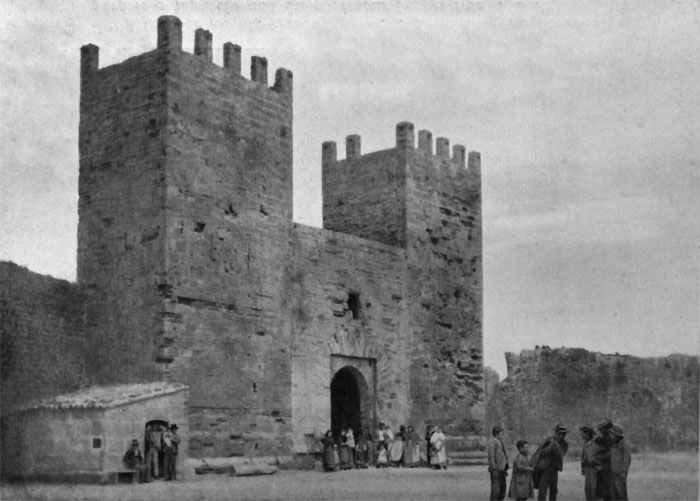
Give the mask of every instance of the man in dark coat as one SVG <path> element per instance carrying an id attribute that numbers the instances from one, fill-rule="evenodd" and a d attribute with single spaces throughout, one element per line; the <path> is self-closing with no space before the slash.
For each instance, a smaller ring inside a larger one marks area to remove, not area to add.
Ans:
<path id="1" fill-rule="evenodd" d="M 163 435 L 164 466 L 165 472 L 165 480 L 177 480 L 176 468 L 176 464 L 179 446 L 181 440 L 177 432 L 178 428 L 177 424 L 172 424 L 170 428 Z"/>
<path id="2" fill-rule="evenodd" d="M 581 472 L 585 480 L 584 486 L 585 496 L 587 501 L 593 501 L 598 499 L 597 492 L 597 487 L 598 471 L 602 468 L 597 461 L 599 447 L 594 440 L 595 434 L 595 430 L 590 424 L 585 424 L 579 427 L 583 444 L 581 460 Z"/>
<path id="3" fill-rule="evenodd" d="M 124 465 L 129 469 L 137 471 L 139 483 L 144 483 L 148 482 L 147 477 L 147 467 L 144 463 L 144 459 L 139 448 L 139 442 L 137 439 L 133 439 L 130 447 L 126 452 L 123 458 Z"/>
<path id="4" fill-rule="evenodd" d="M 618 425 L 613 425 L 610 430 L 612 437 L 613 444 L 610 451 L 610 460 L 611 482 L 610 487 L 612 500 L 628 500 L 627 489 L 627 476 L 631 460 L 631 455 L 629 446 L 624 440 L 624 431 L 622 427 Z"/>
<path id="5" fill-rule="evenodd" d="M 568 449 L 568 444 L 565 439 L 568 430 L 562 424 L 557 424 L 554 429 L 554 437 L 548 438 L 543 445 L 541 449 L 539 462 L 535 469 L 539 470 L 538 495 L 538 500 L 545 501 L 549 490 L 549 500 L 554 501 L 557 499 L 558 489 L 558 472 L 563 470 L 563 459 Z"/>
<path id="6" fill-rule="evenodd" d="M 600 435 L 594 439 L 596 446 L 595 461 L 599 464 L 599 469 L 597 477 L 596 493 L 597 497 L 607 501 L 611 501 L 611 491 L 610 450 L 612 446 L 612 437 L 610 433 L 613 424 L 610 419 L 604 418 L 598 423 L 597 427 Z"/>

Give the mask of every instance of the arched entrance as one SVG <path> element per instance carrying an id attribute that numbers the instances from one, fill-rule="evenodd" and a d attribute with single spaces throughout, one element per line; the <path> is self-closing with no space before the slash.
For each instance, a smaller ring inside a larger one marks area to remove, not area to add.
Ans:
<path id="1" fill-rule="evenodd" d="M 357 438 L 362 431 L 371 428 L 373 416 L 371 401 L 371 394 L 366 380 L 362 373 L 356 368 L 351 366 L 345 366 L 336 372 L 332 379 L 330 388 L 331 392 L 331 429 L 334 436 L 339 436 L 341 429 L 352 429 Z"/>

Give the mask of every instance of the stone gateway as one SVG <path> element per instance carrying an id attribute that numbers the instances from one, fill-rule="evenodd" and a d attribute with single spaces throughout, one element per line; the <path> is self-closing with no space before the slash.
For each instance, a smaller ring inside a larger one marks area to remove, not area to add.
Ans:
<path id="1" fill-rule="evenodd" d="M 270 87 L 266 58 L 252 56 L 250 79 L 241 76 L 241 47 L 224 43 L 224 67 L 212 63 L 212 33 L 198 28 L 193 55 L 182 50 L 181 20 L 165 15 L 158 20 L 157 48 L 112 66 L 99 68 L 99 48 L 88 44 L 81 49 L 79 215 L 77 284 L 55 281 L 69 290 L 80 319 L 52 326 L 52 330 L 70 329 L 71 343 L 54 347 L 80 362 L 66 369 L 62 384 L 48 387 L 53 394 L 86 386 L 160 382 L 187 385 L 188 450 L 191 457 L 268 456 L 317 452 L 318 438 L 328 429 L 353 428 L 356 435 L 382 421 L 394 428 L 410 423 L 420 431 L 429 423 L 441 426 L 447 435 L 476 444 L 483 443 L 482 308 L 482 253 L 480 155 L 442 138 L 433 141 L 430 131 L 414 131 L 413 123 L 398 123 L 395 146 L 363 155 L 359 135 L 347 136 L 345 159 L 339 159 L 334 141 L 322 145 L 323 229 L 296 224 L 292 221 L 293 72 L 279 68 Z M 29 312 L 21 309 L 23 297 L 34 296 L 32 288 L 23 292 L 8 288 L 1 299 L 2 316 L 27 329 L 3 328 L 4 357 L 19 357 L 24 345 L 45 335 L 42 329 L 33 330 Z M 15 362 L 3 381 L 41 380 L 43 376 Z M 7 263 L 0 266 L 0 277 L 32 274 Z M 51 304 L 40 304 L 32 314 L 66 316 Z M 49 396 L 41 384 L 39 392 L 17 395 L 10 405 L 21 405 L 23 399 Z"/>

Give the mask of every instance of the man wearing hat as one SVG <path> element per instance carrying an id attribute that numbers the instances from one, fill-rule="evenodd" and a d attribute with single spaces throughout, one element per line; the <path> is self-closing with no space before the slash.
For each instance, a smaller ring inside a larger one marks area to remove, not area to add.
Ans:
<path id="1" fill-rule="evenodd" d="M 172 424 L 168 430 L 167 428 L 163 435 L 163 443 L 165 479 L 167 481 L 176 479 L 176 461 L 178 452 L 179 444 L 181 440 L 177 433 L 178 427 L 176 424 Z"/>
<path id="2" fill-rule="evenodd" d="M 624 439 L 624 429 L 618 425 L 613 425 L 610 429 L 610 433 L 612 437 L 613 444 L 610 450 L 610 463 L 611 481 L 610 483 L 612 500 L 628 500 L 627 489 L 627 476 L 631 460 L 631 454 L 629 446 Z"/>
<path id="3" fill-rule="evenodd" d="M 558 493 L 558 472 L 563 470 L 563 458 L 568 449 L 568 444 L 565 439 L 568 430 L 562 424 L 557 424 L 554 429 L 554 437 L 549 438 L 542 447 L 540 454 L 540 461 L 537 468 L 540 470 L 538 487 L 538 500 L 543 501 L 546 499 L 549 490 L 549 501 L 555 501 Z"/>
<path id="4" fill-rule="evenodd" d="M 129 469 L 137 471 L 139 483 L 144 483 L 148 482 L 147 477 L 147 467 L 144 463 L 143 457 L 139 448 L 139 442 L 137 439 L 133 439 L 129 448 L 124 455 L 123 460 L 124 465 Z"/>
<path id="5" fill-rule="evenodd" d="M 597 490 L 597 482 L 598 472 L 601 467 L 596 458 L 599 445 L 594 441 L 595 433 L 594 429 L 590 424 L 585 424 L 579 427 L 583 446 L 581 461 L 581 471 L 585 481 L 585 488 L 584 486 L 586 500 L 589 501 L 598 499 L 596 492 Z"/>
<path id="6" fill-rule="evenodd" d="M 611 500 L 611 482 L 610 459 L 610 451 L 613 441 L 610 431 L 613 425 L 611 419 L 603 418 L 597 425 L 600 436 L 595 438 L 595 442 L 597 446 L 595 453 L 595 458 L 599 468 L 597 476 L 596 491 L 596 496 L 606 501 Z"/>
<path id="7" fill-rule="evenodd" d="M 497 425 L 492 428 L 492 437 L 488 440 L 487 449 L 489 467 L 488 469 L 490 476 L 491 482 L 490 501 L 504 501 L 506 494 L 508 460 L 505 448 L 502 441 L 503 428 Z"/>

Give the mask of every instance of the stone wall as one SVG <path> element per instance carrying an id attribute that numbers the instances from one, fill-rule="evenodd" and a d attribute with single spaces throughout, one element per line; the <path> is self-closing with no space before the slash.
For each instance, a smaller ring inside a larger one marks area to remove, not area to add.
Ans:
<path id="1" fill-rule="evenodd" d="M 0 333 L 2 385 L 0 389 L 0 399 L 3 411 L 13 409 L 29 400 L 76 388 L 86 381 L 85 368 L 85 344 L 84 333 L 83 296 L 77 284 L 32 272 L 11 262 L 0 262 Z"/>
<path id="2" fill-rule="evenodd" d="M 182 462 L 188 453 L 188 431 L 186 415 L 186 390 L 139 400 L 135 402 L 111 407 L 77 406 L 70 408 L 41 408 L 25 410 L 20 416 L 24 424 L 19 457 L 21 468 L 15 473 L 23 478 L 56 479 L 70 480 L 80 473 L 85 479 L 100 480 L 109 478 L 101 473 L 115 472 L 124 469 L 122 459 L 133 438 L 140 441 L 140 451 L 144 453 L 146 423 L 153 420 L 161 420 L 179 425 L 179 436 L 186 438 L 180 443 L 178 459 Z M 91 471 L 94 475 L 88 476 Z"/>
<path id="3" fill-rule="evenodd" d="M 399 157 L 395 148 L 370 153 L 361 156 L 359 135 L 351 135 L 346 138 L 346 159 L 337 161 L 336 146 L 334 142 L 323 143 L 322 166 L 323 211 L 323 228 L 391 245 L 406 247 L 406 167 Z"/>
<path id="4" fill-rule="evenodd" d="M 169 46 L 167 84 L 167 119 L 162 131 L 165 141 L 167 190 L 163 218 L 166 229 L 164 245 L 165 272 L 160 285 L 163 331 L 158 340 L 160 357 L 166 379 L 190 385 L 190 450 L 193 457 L 271 455 L 288 453 L 291 448 L 291 322 L 286 312 L 292 228 L 292 72 L 278 69 L 274 87 L 267 86 L 267 62 L 254 56 L 250 81 L 242 76 L 239 68 L 214 66 L 206 42 L 193 55 Z"/>
<path id="5" fill-rule="evenodd" d="M 395 428 L 409 422 L 411 405 L 409 398 L 410 331 L 405 294 L 405 250 L 352 236 L 300 225 L 295 225 L 292 267 L 287 292 L 291 299 L 289 314 L 292 320 L 292 401 L 296 452 L 306 452 L 317 444 L 318 439 L 331 425 L 330 385 L 334 373 L 344 365 L 357 366 L 369 387 L 375 409 L 367 409 L 369 425 L 374 426 L 379 420 Z M 357 294 L 359 305 L 355 313 L 349 308 L 350 293 Z M 344 359 L 335 365 L 331 359 L 340 355 Z"/>
<path id="6" fill-rule="evenodd" d="M 397 125 L 396 147 L 362 156 L 358 136 L 348 137 L 346 160 L 337 162 L 334 144 L 326 143 L 323 151 L 324 231 L 292 223 L 292 72 L 279 68 L 270 87 L 265 58 L 252 57 L 250 80 L 241 75 L 240 47 L 224 43 L 224 67 L 212 64 L 211 33 L 196 30 L 194 55 L 182 51 L 182 25 L 176 17 L 164 16 L 158 20 L 158 48 L 113 66 L 99 68 L 99 50 L 94 44 L 82 47 L 78 256 L 78 283 L 84 295 L 86 356 L 82 360 L 89 378 L 100 384 L 167 380 L 188 385 L 189 450 L 193 457 L 270 456 L 315 450 L 317 436 L 330 427 L 331 409 L 341 408 L 345 422 L 352 412 L 331 403 L 331 382 L 336 373 L 351 374 L 361 388 L 362 428 L 381 420 L 395 427 L 410 423 L 421 431 L 428 422 L 445 426 L 447 434 L 480 436 L 483 417 L 481 363 L 482 272 L 480 175 L 477 156 L 466 169 L 464 147 L 457 146 L 450 158 L 445 139 L 439 138 L 434 156 L 428 132 L 422 131 L 416 149 L 412 123 Z"/>
<path id="7" fill-rule="evenodd" d="M 523 350 L 520 354 L 506 353 L 508 375 L 502 382 L 488 385 L 488 406 L 487 425 L 489 429 L 496 423 L 503 423 L 512 442 L 522 437 L 535 441 L 547 435 L 556 423 L 564 423 L 571 431 L 569 438 L 575 450 L 581 446 L 577 427 L 585 423 L 595 424 L 605 416 L 624 427 L 630 443 L 641 450 L 662 450 L 698 448 L 698 357 L 678 354 L 656 358 L 639 358 L 620 354 L 609 355 L 570 348 Z"/>
<path id="8" fill-rule="evenodd" d="M 0 387 L 0 442 L 2 449 L 3 472 L 12 471 L 12 462 L 17 458 L 18 422 L 9 415 L 19 406 L 30 400 L 75 389 L 86 382 L 83 296 L 77 284 L 34 273 L 13 263 L 0 262 L 0 375 L 2 383 Z"/>
<path id="9" fill-rule="evenodd" d="M 153 363 L 156 353 L 156 336 L 162 332 L 158 289 L 164 269 L 163 254 L 165 186 L 163 125 L 165 121 L 165 81 L 162 76 L 168 62 L 163 52 L 153 51 L 105 68 L 98 68 L 99 49 L 92 44 L 82 48 L 79 148 L 80 155 L 78 249 L 78 282 L 86 293 L 86 333 L 90 357 L 87 361 L 89 371 L 99 383 L 148 381 L 160 377 L 157 366 Z"/>
<path id="10" fill-rule="evenodd" d="M 411 393 L 413 421 L 419 423 L 430 422 L 441 425 L 451 435 L 481 437 L 484 413 L 483 404 L 482 345 L 483 289 L 481 218 L 480 161 L 477 153 L 471 154 L 468 169 L 465 163 L 464 147 L 456 145 L 450 158 L 447 138 L 436 139 L 436 156 L 432 152 L 432 142 L 429 131 L 419 131 L 419 148 L 413 148 L 412 124 L 399 124 L 397 131 L 397 145 L 408 144 L 403 150 L 399 145 L 399 155 L 405 155 L 407 167 L 407 285 L 413 331 L 411 362 Z"/>

